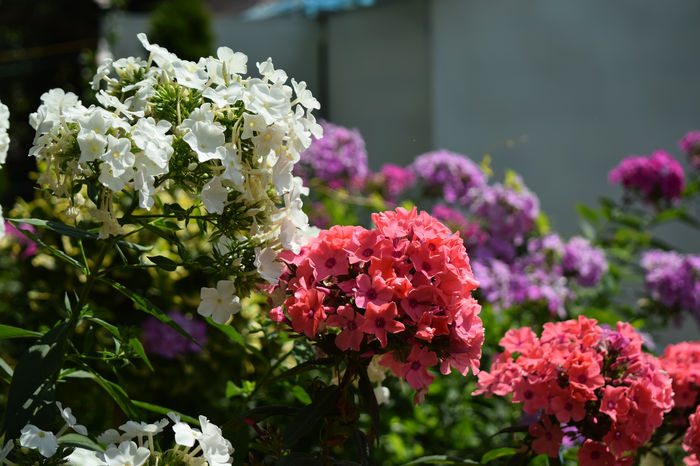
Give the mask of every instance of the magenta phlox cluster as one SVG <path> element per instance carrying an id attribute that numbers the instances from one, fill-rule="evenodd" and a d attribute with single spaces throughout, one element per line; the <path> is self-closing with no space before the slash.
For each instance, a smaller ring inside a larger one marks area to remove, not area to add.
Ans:
<path id="1" fill-rule="evenodd" d="M 5 234 L 12 238 L 18 244 L 21 249 L 20 257 L 26 259 L 34 256 L 38 250 L 38 245 L 32 240 L 24 234 L 11 222 L 7 221 L 4 222 L 5 228 Z M 24 223 L 20 223 L 19 228 L 34 234 L 36 234 L 36 228 L 32 225 Z"/>
<path id="2" fill-rule="evenodd" d="M 684 136 L 679 142 L 679 148 L 686 153 L 691 164 L 695 169 L 700 168 L 700 131 L 695 130 L 687 133 Z"/>
<path id="3" fill-rule="evenodd" d="M 608 181 L 613 184 L 621 184 L 624 188 L 638 192 L 647 203 L 654 204 L 661 200 L 668 202 L 675 202 L 679 200 L 685 185 L 683 169 L 679 162 L 665 151 L 659 149 L 650 156 L 630 156 L 625 159 L 608 174 Z"/>
<path id="4" fill-rule="evenodd" d="M 503 396 L 512 394 L 512 403 L 523 403 L 523 410 L 527 413 L 540 416 L 539 422 L 530 425 L 527 439 L 536 453 L 557 457 L 566 428 L 575 427 L 576 434 L 586 439 L 579 453 L 580 465 L 604 464 L 593 460 L 604 458 L 623 463 L 628 461 L 627 456 L 649 440 L 654 430 L 663 423 L 664 414 L 673 408 L 673 392 L 671 379 L 662 369 L 658 359 L 642 351 L 642 337 L 627 323 L 619 322 L 615 329 L 597 324 L 596 320 L 579 315 L 579 319 L 545 324 L 540 338 L 528 327 L 509 330 L 499 343 L 505 349 L 493 363 L 490 371 L 479 372 L 476 394 L 496 395 Z"/>
<path id="5" fill-rule="evenodd" d="M 416 181 L 416 177 L 413 171 L 407 168 L 392 164 L 386 164 L 381 167 L 379 175 L 385 189 L 387 200 L 395 202 L 399 195 L 411 187 Z"/>
<path id="6" fill-rule="evenodd" d="M 693 314 L 700 321 L 700 255 L 682 255 L 675 251 L 651 250 L 644 253 L 641 260 L 641 265 L 645 272 L 645 282 L 647 292 L 652 300 L 672 310 L 686 310 Z"/>
<path id="7" fill-rule="evenodd" d="M 484 336 L 479 304 L 470 294 L 479 285 L 473 276 L 468 257 L 460 237 L 423 211 L 398 209 L 371 215 L 376 229 L 369 230 L 358 226 L 337 226 L 324 230 L 297 255 L 285 251 L 280 257 L 288 267 L 276 289 L 284 292 L 286 298 L 282 304 L 271 311 L 272 318 L 313 340 L 330 333 L 338 350 L 359 352 L 363 358 L 381 354 L 380 364 L 388 367 L 417 391 L 416 400 L 421 401 L 434 377 L 427 369 L 438 365 L 444 375 L 453 368 L 465 375 L 470 370 L 477 373 Z"/>
<path id="8" fill-rule="evenodd" d="M 177 311 L 173 311 L 166 314 L 184 330 L 192 336 L 199 345 L 188 339 L 169 326 L 154 317 L 149 317 L 142 325 L 144 349 L 150 354 L 157 355 L 167 359 L 174 359 L 179 355 L 201 351 L 201 346 L 205 345 L 207 341 L 207 324 L 200 320 L 190 318 L 186 315 Z"/>
<path id="9" fill-rule="evenodd" d="M 422 183 L 427 193 L 443 197 L 447 202 L 464 206 L 468 206 L 486 185 L 486 177 L 481 168 L 466 156 L 445 150 L 440 150 L 419 155 L 409 167 Z"/>
<path id="10" fill-rule="evenodd" d="M 294 169 L 294 174 L 303 178 L 308 187 L 310 178 L 318 178 L 328 183 L 330 187 L 335 189 L 361 186 L 368 174 L 368 164 L 365 143 L 359 131 L 332 124 L 325 121 L 320 122 L 323 129 L 323 138 L 314 139 L 308 149 L 301 153 L 299 162 Z"/>

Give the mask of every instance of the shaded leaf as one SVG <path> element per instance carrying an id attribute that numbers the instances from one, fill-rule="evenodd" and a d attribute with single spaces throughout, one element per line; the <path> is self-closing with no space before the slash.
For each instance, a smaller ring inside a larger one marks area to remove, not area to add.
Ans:
<path id="1" fill-rule="evenodd" d="M 43 404 L 52 401 L 55 380 L 62 364 L 67 336 L 69 332 L 69 327 L 67 323 L 63 323 L 51 329 L 21 355 L 15 368 L 9 391 L 2 431 L 6 433 L 8 438 L 17 438 L 21 429 L 32 419 L 41 408 Z"/>
<path id="2" fill-rule="evenodd" d="M 129 340 L 129 344 L 136 353 L 146 364 L 152 372 L 155 371 L 140 341 L 136 338 L 132 338 Z"/>
<path id="3" fill-rule="evenodd" d="M 133 404 L 138 407 L 149 411 L 164 415 L 166 415 L 170 412 L 172 412 L 179 416 L 181 420 L 196 426 L 200 426 L 199 420 L 192 417 L 171 409 L 150 403 L 136 400 L 132 400 Z"/>
<path id="4" fill-rule="evenodd" d="M 89 438 L 85 436 L 75 433 L 69 433 L 57 438 L 59 445 L 68 446 L 99 452 L 104 452 L 104 449 L 98 444 Z"/>
<path id="5" fill-rule="evenodd" d="M 498 448 L 490 451 L 484 454 L 481 459 L 481 463 L 487 463 L 495 459 L 503 457 L 510 456 L 517 454 L 518 450 L 514 448 L 510 447 L 501 447 L 503 448 Z"/>
<path id="6" fill-rule="evenodd" d="M 147 256 L 149 260 L 155 264 L 160 268 L 167 271 L 175 271 L 179 265 L 175 261 L 163 256 Z"/>
<path id="7" fill-rule="evenodd" d="M 282 436 L 282 443 L 285 448 L 289 448 L 293 446 L 297 443 L 318 424 L 320 420 L 332 413 L 336 408 L 337 401 L 339 396 L 338 387 L 334 386 L 330 386 L 323 390 L 318 398 L 311 404 L 300 410 L 298 414 L 289 422 Z"/>
<path id="8" fill-rule="evenodd" d="M 169 317 L 161 310 L 146 298 L 138 294 L 121 284 L 115 281 L 105 277 L 101 277 L 100 280 L 110 285 L 131 300 L 137 308 L 153 316 L 162 322 L 166 324 L 191 341 L 200 346 L 198 342 L 176 322 Z"/>
<path id="9" fill-rule="evenodd" d="M 477 465 L 482 464 L 473 460 L 463 459 L 456 457 L 449 456 L 445 455 L 431 455 L 427 456 L 421 457 L 404 464 L 403 466 L 408 466 L 424 464 L 458 464 Z"/>
<path id="10" fill-rule="evenodd" d="M 20 328 L 7 325 L 0 324 L 0 339 L 19 338 L 30 337 L 34 338 L 41 337 L 42 333 L 34 331 L 27 330 Z"/>

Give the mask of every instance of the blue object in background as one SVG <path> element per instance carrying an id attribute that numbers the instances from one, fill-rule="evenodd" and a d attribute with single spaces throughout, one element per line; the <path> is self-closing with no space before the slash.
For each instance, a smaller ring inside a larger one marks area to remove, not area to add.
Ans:
<path id="1" fill-rule="evenodd" d="M 252 8 L 246 11 L 243 16 L 247 19 L 252 20 L 260 20 L 288 14 L 300 12 L 310 17 L 314 17 L 321 13 L 348 10 L 357 8 L 370 6 L 381 0 L 275 0 Z"/>

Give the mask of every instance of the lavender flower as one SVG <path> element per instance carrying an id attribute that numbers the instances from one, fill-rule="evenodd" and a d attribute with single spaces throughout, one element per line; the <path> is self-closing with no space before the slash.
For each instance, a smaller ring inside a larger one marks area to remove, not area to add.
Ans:
<path id="1" fill-rule="evenodd" d="M 444 197 L 447 202 L 460 204 L 466 206 L 470 204 L 480 189 L 484 187 L 486 182 L 486 177 L 477 164 L 472 161 L 466 156 L 450 152 L 446 150 L 439 150 L 418 156 L 414 161 L 410 168 L 423 183 L 429 193 Z"/>
<path id="2" fill-rule="evenodd" d="M 689 158 L 691 165 L 695 168 L 700 168 L 700 131 L 698 130 L 687 132 L 679 142 L 679 148 L 685 152 Z"/>
<path id="3" fill-rule="evenodd" d="M 639 192 L 647 203 L 653 204 L 661 200 L 669 202 L 674 202 L 680 199 L 684 186 L 684 176 L 682 166 L 665 151 L 660 150 L 655 152 L 649 157 L 631 156 L 626 158 L 610 172 L 608 178 L 610 183 L 621 183 L 625 188 L 634 190 Z"/>
<path id="4" fill-rule="evenodd" d="M 514 255 L 515 247 L 519 246 L 524 243 L 525 238 L 532 232 L 536 219 L 539 214 L 539 201 L 535 194 L 525 187 L 519 176 L 513 175 L 517 186 L 507 186 L 499 184 L 483 187 L 471 207 L 474 216 L 483 220 L 485 229 L 491 237 L 491 247 L 502 245 L 505 250 L 498 255 Z"/>
<path id="5" fill-rule="evenodd" d="M 593 247 L 587 239 L 580 237 L 572 237 L 565 247 L 562 262 L 563 269 L 566 274 L 575 278 L 581 286 L 590 287 L 595 286 L 599 281 L 601 277 L 608 269 L 608 264 L 605 258 L 604 252 L 599 248 Z"/>
<path id="6" fill-rule="evenodd" d="M 201 348 L 167 325 L 153 317 L 149 317 L 142 326 L 144 341 L 144 347 L 147 352 L 158 355 L 167 359 L 174 359 L 177 355 L 189 352 L 199 352 Z M 206 325 L 203 321 L 189 318 L 183 314 L 175 311 L 167 313 L 170 318 L 178 324 L 196 340 L 201 346 L 205 345 L 207 340 L 206 329 Z"/>
<path id="7" fill-rule="evenodd" d="M 691 312 L 700 322 L 700 255 L 690 255 L 684 256 L 674 251 L 650 250 L 642 256 L 641 264 L 646 273 L 645 279 L 647 291 L 651 299 L 670 309 L 682 309 Z"/>
<path id="8" fill-rule="evenodd" d="M 367 154 L 365 148 L 365 143 L 359 131 L 321 121 L 323 129 L 323 138 L 315 139 L 306 151 L 301 154 L 299 163 L 294 167 L 294 174 L 303 178 L 307 187 L 310 179 L 316 177 L 328 183 L 330 187 L 335 189 L 357 185 L 361 185 L 368 173 Z"/>

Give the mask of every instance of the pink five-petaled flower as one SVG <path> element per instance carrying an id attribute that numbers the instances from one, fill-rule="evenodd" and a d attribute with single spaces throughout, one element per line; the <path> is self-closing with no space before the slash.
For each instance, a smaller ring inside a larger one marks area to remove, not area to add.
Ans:
<path id="1" fill-rule="evenodd" d="M 553 458 L 558 456 L 559 450 L 562 443 L 563 436 L 563 432 L 558 424 L 553 424 L 549 416 L 544 416 L 541 420 L 542 422 L 533 423 L 528 427 L 528 431 L 535 439 L 532 443 L 533 450 L 538 454 L 545 454 Z"/>
<path id="2" fill-rule="evenodd" d="M 397 308 L 395 302 L 379 305 L 369 302 L 364 315 L 365 321 L 360 328 L 365 333 L 375 335 L 380 342 L 382 347 L 385 347 L 387 343 L 387 333 L 397 333 L 403 331 L 405 328 L 404 324 L 398 321 L 394 320 L 397 315 Z"/>
<path id="3" fill-rule="evenodd" d="M 327 322 L 328 326 L 341 328 L 342 330 L 335 338 L 336 346 L 343 351 L 350 349 L 359 352 L 361 343 L 364 337 L 364 333 L 360 328 L 365 321 L 364 316 L 355 312 L 352 306 L 339 306 L 335 315 L 329 315 Z"/>
<path id="4" fill-rule="evenodd" d="M 368 303 L 372 303 L 376 305 L 381 305 L 386 303 L 393 298 L 393 290 L 387 286 L 385 282 L 379 274 L 375 274 L 371 277 L 366 274 L 361 274 L 356 278 L 355 297 L 355 303 L 358 308 L 366 308 Z"/>
<path id="5" fill-rule="evenodd" d="M 315 269 L 316 273 L 316 279 L 320 281 L 332 275 L 343 275 L 347 273 L 348 267 L 347 253 L 345 251 L 332 248 L 327 243 L 323 242 L 317 245 L 309 254 L 309 258 Z"/>
<path id="6" fill-rule="evenodd" d="M 590 440 L 586 440 L 585 444 L 579 449 L 578 456 L 580 466 L 614 466 L 616 462 L 615 456 L 610 451 L 607 446 L 601 443 Z"/>
<path id="7" fill-rule="evenodd" d="M 304 332 L 309 338 L 313 338 L 322 327 L 320 325 L 325 324 L 326 314 L 326 309 L 323 303 L 325 295 L 324 293 L 315 289 L 308 289 L 300 288 L 293 297 L 289 298 L 285 303 L 292 321 L 292 326 L 295 331 L 300 332 Z"/>
<path id="8" fill-rule="evenodd" d="M 402 377 L 405 378 L 411 387 L 417 390 L 429 386 L 435 378 L 426 368 L 435 366 L 438 361 L 435 353 L 428 350 L 423 347 L 413 346 L 405 364 L 403 366 L 401 372 Z"/>

